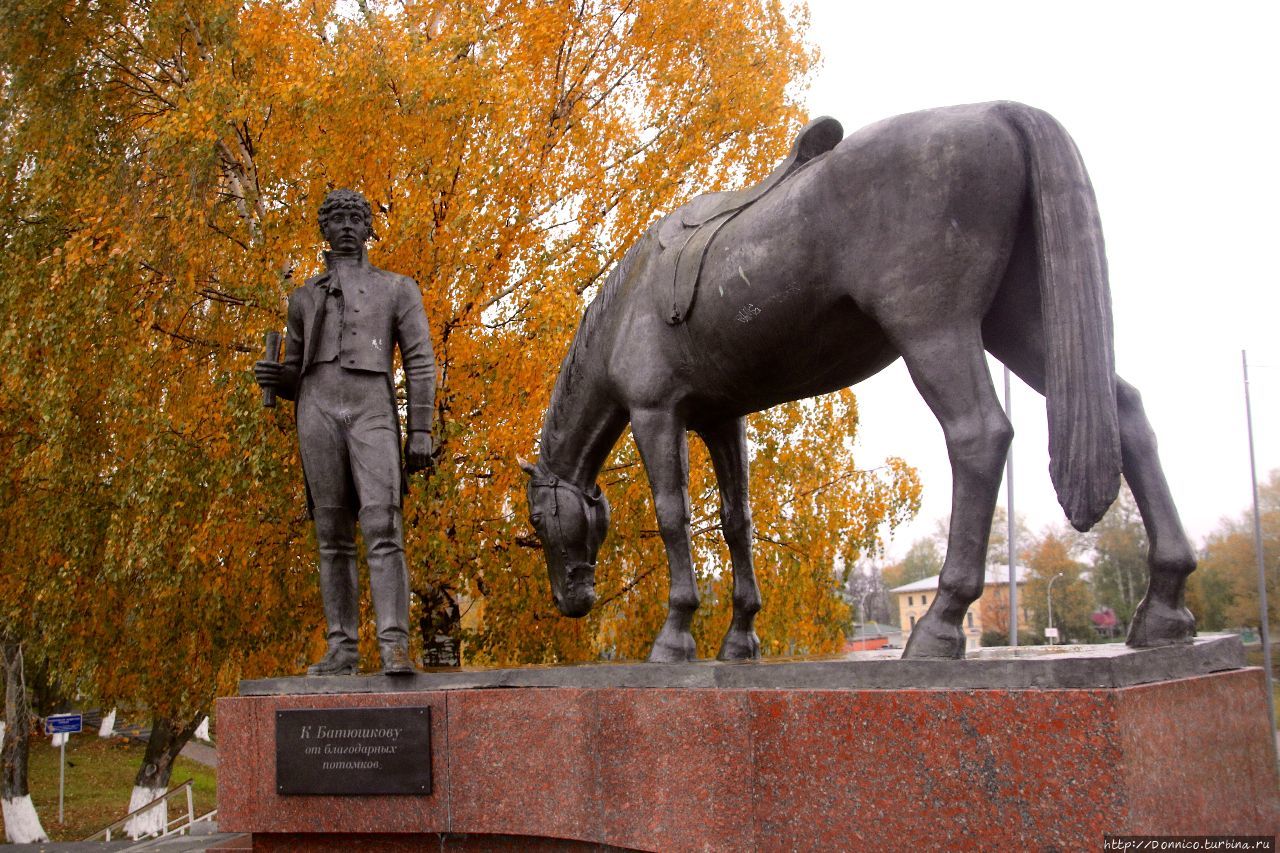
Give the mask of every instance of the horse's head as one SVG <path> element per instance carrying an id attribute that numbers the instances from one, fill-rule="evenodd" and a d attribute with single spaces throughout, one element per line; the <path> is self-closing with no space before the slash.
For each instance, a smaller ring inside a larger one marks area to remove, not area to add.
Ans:
<path id="1" fill-rule="evenodd" d="M 530 477 L 527 494 L 531 522 L 542 544 L 547 564 L 553 600 L 563 615 L 576 618 L 587 614 L 595 602 L 595 572 L 597 552 L 606 535 L 609 524 L 609 503 L 597 485 L 587 491 L 552 474 L 540 463 L 536 466 L 520 459 L 520 466 Z"/>

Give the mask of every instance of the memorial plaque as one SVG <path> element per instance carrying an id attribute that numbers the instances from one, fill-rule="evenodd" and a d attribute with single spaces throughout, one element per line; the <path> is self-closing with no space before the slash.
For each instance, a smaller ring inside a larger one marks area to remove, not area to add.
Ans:
<path id="1" fill-rule="evenodd" d="M 428 795 L 432 793 L 430 709 L 425 707 L 286 710 L 276 711 L 276 770 L 277 792 L 288 795 L 358 795 L 391 794 Z"/>

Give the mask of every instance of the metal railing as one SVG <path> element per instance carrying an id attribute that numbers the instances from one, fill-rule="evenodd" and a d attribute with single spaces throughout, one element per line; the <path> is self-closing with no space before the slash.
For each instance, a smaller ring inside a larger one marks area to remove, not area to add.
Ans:
<path id="1" fill-rule="evenodd" d="M 194 779 L 188 779 L 142 806 L 132 811 L 101 830 L 82 840 L 85 841 L 111 841 L 113 831 L 117 831 L 132 819 L 164 803 L 167 811 L 167 801 L 180 792 L 185 792 L 186 808 L 185 813 L 179 812 L 179 816 L 166 822 L 164 831 L 158 837 L 164 837 L 181 832 L 185 828 L 196 822 L 194 807 L 193 787 Z M 216 811 L 202 817 L 201 820 L 210 818 Z"/>
<path id="2" fill-rule="evenodd" d="M 177 826 L 173 826 L 161 835 L 143 840 L 139 843 L 126 848 L 121 853 L 128 853 L 148 849 L 154 846 L 158 846 L 167 838 L 188 833 L 195 834 L 194 830 L 197 825 L 203 823 L 211 823 L 212 831 L 216 831 L 215 819 L 217 814 L 217 809 L 213 809 L 205 814 L 188 821 Z"/>

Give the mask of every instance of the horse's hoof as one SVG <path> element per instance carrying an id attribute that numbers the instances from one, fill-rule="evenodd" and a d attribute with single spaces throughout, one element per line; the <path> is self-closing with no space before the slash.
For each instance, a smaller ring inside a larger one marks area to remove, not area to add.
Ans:
<path id="1" fill-rule="evenodd" d="M 661 635 L 655 642 L 648 657 L 648 662 L 667 663 L 679 663 L 696 660 L 696 646 L 691 634 L 687 632 L 675 638 L 667 638 Z"/>
<path id="2" fill-rule="evenodd" d="M 949 625 L 927 613 L 912 630 L 901 659 L 964 659 L 966 643 L 963 629 L 958 625 Z"/>
<path id="3" fill-rule="evenodd" d="M 1131 623 L 1126 642 L 1128 646 L 1135 648 L 1152 648 L 1170 645 L 1191 643 L 1196 634 L 1195 618 L 1186 607 L 1172 608 L 1147 596 L 1143 599 L 1136 610 Z"/>
<path id="4" fill-rule="evenodd" d="M 731 631 L 725 637 L 716 659 L 723 661 L 758 660 L 761 656 L 759 639 L 754 631 Z"/>

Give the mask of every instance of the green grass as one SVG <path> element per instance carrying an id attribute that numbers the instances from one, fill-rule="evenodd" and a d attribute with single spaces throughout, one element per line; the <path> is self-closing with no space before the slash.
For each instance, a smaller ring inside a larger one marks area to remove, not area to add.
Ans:
<path id="1" fill-rule="evenodd" d="M 33 738 L 30 746 L 29 789 L 43 827 L 53 841 L 80 840 L 126 814 L 134 778 L 144 756 L 145 746 L 127 744 L 118 739 L 100 739 L 93 733 L 72 735 L 66 749 L 66 768 L 63 824 L 58 823 L 59 750 L 50 746 L 47 737 Z M 194 779 L 195 814 L 200 815 L 216 806 L 216 770 L 179 756 L 172 771 L 170 788 L 190 778 Z M 185 810 L 185 796 L 177 795 L 171 803 L 170 818 L 176 817 L 178 808 Z"/>

